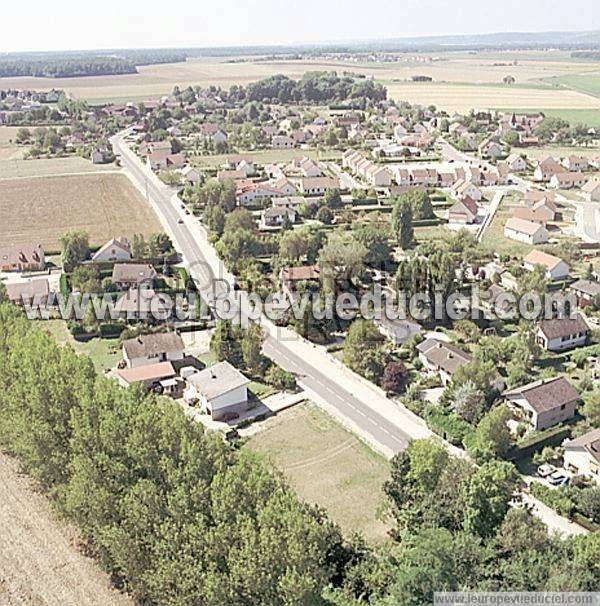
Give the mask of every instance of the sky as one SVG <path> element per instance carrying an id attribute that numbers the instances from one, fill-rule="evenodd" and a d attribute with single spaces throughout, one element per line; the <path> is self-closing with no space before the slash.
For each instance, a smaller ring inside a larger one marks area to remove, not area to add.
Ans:
<path id="1" fill-rule="evenodd" d="M 101 0 L 97 2 L 75 2 L 71 0 L 31 0 L 24 2 L 5 0 L 0 13 L 0 52 L 34 50 L 73 50 L 115 48 L 189 47 L 288 44 L 383 39 L 430 35 L 467 34 L 524 31 L 570 31 L 600 29 L 600 2 L 596 0 L 436 0 L 223 0 L 216 1 L 196 0 Z"/>

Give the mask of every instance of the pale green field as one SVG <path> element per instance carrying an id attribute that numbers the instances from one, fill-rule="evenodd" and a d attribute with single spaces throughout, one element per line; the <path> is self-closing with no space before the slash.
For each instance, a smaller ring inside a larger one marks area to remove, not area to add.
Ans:
<path id="1" fill-rule="evenodd" d="M 266 427 L 249 439 L 245 447 L 266 457 L 276 468 L 280 469 L 302 499 L 325 508 L 333 520 L 338 523 L 347 533 L 359 531 L 369 540 L 381 541 L 385 539 L 387 528 L 385 524 L 377 519 L 377 512 L 383 501 L 382 484 L 389 476 L 389 464 L 313 404 L 299 405 L 280 414 L 266 422 Z"/>
<path id="2" fill-rule="evenodd" d="M 69 156 L 62 158 L 36 159 L 23 160 L 22 158 L 6 159 L 0 159 L 0 180 L 6 179 L 29 178 L 69 175 L 84 173 L 108 173 L 116 171 L 115 165 L 95 165 L 90 161 L 84 158 L 76 156 Z"/>

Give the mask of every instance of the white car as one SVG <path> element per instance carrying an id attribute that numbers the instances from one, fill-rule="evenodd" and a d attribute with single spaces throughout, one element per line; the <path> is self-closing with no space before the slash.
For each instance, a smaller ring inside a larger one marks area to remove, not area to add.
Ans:
<path id="1" fill-rule="evenodd" d="M 553 465 L 547 464 L 542 464 L 544 465 L 540 465 L 537 469 L 537 473 L 540 477 L 544 478 L 553 474 L 558 471 L 557 470 Z"/>
<path id="2" fill-rule="evenodd" d="M 557 471 L 549 476 L 548 480 L 551 485 L 556 486 L 566 486 L 570 480 L 569 476 L 565 475 L 562 471 Z"/>

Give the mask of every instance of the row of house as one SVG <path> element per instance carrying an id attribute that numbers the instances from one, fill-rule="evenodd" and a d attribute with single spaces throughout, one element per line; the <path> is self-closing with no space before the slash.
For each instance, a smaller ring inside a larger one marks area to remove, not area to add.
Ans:
<path id="1" fill-rule="evenodd" d="M 392 185 L 393 175 L 391 171 L 387 168 L 377 164 L 368 158 L 361 152 L 350 149 L 343 153 L 342 162 L 343 167 L 348 169 L 355 175 L 360 177 L 373 187 L 389 187 Z"/>

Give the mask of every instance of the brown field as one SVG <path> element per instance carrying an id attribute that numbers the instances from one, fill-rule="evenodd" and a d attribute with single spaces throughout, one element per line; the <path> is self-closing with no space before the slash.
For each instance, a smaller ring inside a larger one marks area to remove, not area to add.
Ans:
<path id="1" fill-rule="evenodd" d="M 72 528 L 57 520 L 44 496 L 36 493 L 28 479 L 19 473 L 16 461 L 0 452 L 0 538 L 0 605 L 5 606 L 122 606 L 133 606 L 133 601 L 111 588 L 108 576 L 101 571 L 95 562 L 76 550 L 77 538 Z"/>
<path id="2" fill-rule="evenodd" d="M 0 214 L 2 221 L 0 228 L 0 240 L 7 244 L 42 243 L 47 249 L 56 250 L 59 245 L 59 236 L 72 229 L 84 229 L 88 231 L 91 245 L 100 245 L 111 237 L 120 235 L 132 237 L 134 233 L 150 234 L 161 230 L 160 223 L 143 198 L 124 175 L 110 174 L 92 174 L 86 175 L 23 179 L 0 180 Z"/>
<path id="3" fill-rule="evenodd" d="M 19 127 L 10 127 L 2 126 L 0 129 L 0 161 L 22 158 L 24 148 L 16 145 L 13 140 Z M 0 167 L 0 178 L 2 174 L 2 170 Z"/>
<path id="4" fill-rule="evenodd" d="M 160 96 L 169 93 L 175 85 L 216 85 L 227 87 L 233 84 L 246 84 L 276 73 L 283 73 L 293 78 L 299 78 L 307 71 L 322 70 L 349 71 L 373 77 L 389 86 L 391 96 L 425 104 L 432 104 L 452 110 L 475 107 L 565 108 L 591 108 L 600 107 L 598 100 L 589 95 L 563 89 L 539 88 L 542 82 L 552 78 L 584 74 L 598 68 L 594 63 L 572 60 L 566 52 L 551 51 L 543 52 L 477 53 L 448 53 L 437 55 L 406 55 L 398 62 L 356 62 L 329 60 L 278 61 L 250 61 L 239 63 L 229 63 L 220 58 L 192 59 L 185 63 L 139 67 L 139 74 L 60 79 L 24 78 L 0 79 L 0 88 L 12 87 L 37 89 L 62 88 L 76 97 L 96 102 L 135 100 Z M 416 74 L 431 76 L 436 81 L 432 84 L 412 84 L 409 79 Z M 516 87 L 490 86 L 500 84 L 504 76 L 509 74 L 516 78 Z"/>
<path id="5" fill-rule="evenodd" d="M 325 508 L 333 520 L 339 524 L 346 533 L 360 531 L 367 539 L 379 541 L 386 539 L 387 526 L 377 519 L 377 512 L 383 500 L 382 485 L 389 475 L 389 464 L 313 404 L 306 404 L 286 411 L 267 421 L 266 427 L 249 439 L 246 447 L 267 457 L 275 467 L 281 470 L 302 499 Z"/>

